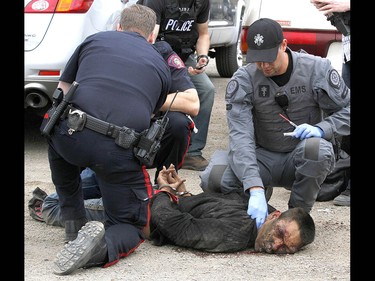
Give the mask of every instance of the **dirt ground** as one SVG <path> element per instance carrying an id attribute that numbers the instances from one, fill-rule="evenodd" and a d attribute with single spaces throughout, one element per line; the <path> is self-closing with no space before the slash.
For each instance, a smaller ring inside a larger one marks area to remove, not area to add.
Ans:
<path id="1" fill-rule="evenodd" d="M 30 116 L 25 119 L 24 182 L 24 280 L 30 281 L 37 280 L 89 280 L 112 281 L 125 280 L 129 281 L 138 280 L 183 280 L 194 281 L 213 280 L 217 281 L 232 280 L 265 280 L 302 280 L 306 281 L 319 280 L 350 280 L 351 271 L 350 262 L 350 208 L 334 206 L 332 202 L 317 202 L 311 212 L 316 224 L 316 240 L 301 251 L 293 255 L 275 255 L 254 253 L 251 249 L 236 253 L 227 254 L 205 253 L 173 246 L 154 247 L 149 241 L 145 241 L 136 251 L 113 266 L 105 268 L 80 269 L 68 276 L 57 276 L 52 273 L 52 264 L 57 253 L 63 246 L 64 230 L 58 227 L 48 226 L 31 218 L 28 213 L 27 204 L 35 188 L 39 187 L 48 193 L 55 192 L 51 181 L 47 156 L 47 147 L 44 139 L 40 137 L 38 130 L 38 119 L 35 123 Z M 213 59 L 207 71 L 216 87 L 217 92 L 210 124 L 208 142 L 203 154 L 208 160 L 215 150 L 226 149 L 228 141 L 225 114 L 224 94 L 226 85 L 229 79 L 220 78 L 216 71 Z M 289 191 L 281 187 L 275 187 L 270 201 L 272 205 L 282 211 L 286 210 L 289 196 Z M 186 185 L 194 195 L 203 191 L 199 186 L 199 172 L 187 170 L 180 170 L 179 175 L 187 179 Z M 150 170 L 151 179 L 154 171 Z"/>

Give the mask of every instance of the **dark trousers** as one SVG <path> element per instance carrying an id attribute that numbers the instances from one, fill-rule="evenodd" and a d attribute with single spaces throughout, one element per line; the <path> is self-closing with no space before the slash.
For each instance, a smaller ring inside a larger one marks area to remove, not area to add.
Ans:
<path id="1" fill-rule="evenodd" d="M 62 221 L 78 219 L 85 216 L 84 201 L 80 175 L 82 167 L 89 167 L 95 171 L 102 198 L 106 216 L 105 226 L 106 230 L 105 237 L 107 243 L 109 263 L 115 263 L 120 257 L 130 255 L 144 240 L 142 230 L 148 222 L 149 212 L 148 204 L 152 194 L 152 188 L 146 167 L 142 166 L 135 157 L 131 149 L 124 149 L 116 145 L 113 139 L 87 129 L 80 132 L 75 132 L 69 135 L 65 120 L 55 127 L 50 140 L 48 154 L 52 177 L 59 199 Z"/>
<path id="2" fill-rule="evenodd" d="M 169 122 L 161 142 L 161 147 L 155 158 L 153 166 L 147 168 L 156 168 L 154 181 L 155 185 L 157 182 L 156 180 L 160 171 L 165 166 L 168 168 L 170 164 L 173 164 L 177 170 L 181 168 L 183 160 L 188 150 L 190 144 L 190 140 L 193 128 L 191 120 L 183 113 L 179 112 L 169 112 L 167 115 L 169 119 Z"/>

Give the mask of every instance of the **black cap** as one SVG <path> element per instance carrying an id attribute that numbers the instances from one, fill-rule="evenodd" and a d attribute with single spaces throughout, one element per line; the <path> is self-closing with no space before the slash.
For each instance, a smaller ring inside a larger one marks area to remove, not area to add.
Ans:
<path id="1" fill-rule="evenodd" d="M 279 23 L 271 19 L 267 18 L 261 18 L 251 24 L 248 29 L 247 36 L 247 43 L 248 47 L 247 54 L 247 62 L 272 62 L 276 59 L 279 46 L 283 39 L 283 34 L 282 29 Z"/>

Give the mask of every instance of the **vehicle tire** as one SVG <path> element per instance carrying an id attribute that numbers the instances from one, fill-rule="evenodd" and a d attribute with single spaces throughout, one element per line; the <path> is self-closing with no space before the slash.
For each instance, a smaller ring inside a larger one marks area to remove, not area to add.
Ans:
<path id="1" fill-rule="evenodd" d="M 220 76 L 226 78 L 230 78 L 239 67 L 242 66 L 242 54 L 239 48 L 238 41 L 237 44 L 235 44 L 225 47 L 219 47 L 215 49 L 215 53 L 216 67 L 218 72 Z"/>

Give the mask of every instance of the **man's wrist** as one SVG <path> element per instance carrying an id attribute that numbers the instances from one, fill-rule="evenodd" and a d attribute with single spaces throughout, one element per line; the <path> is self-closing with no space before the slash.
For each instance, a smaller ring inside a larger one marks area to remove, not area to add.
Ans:
<path id="1" fill-rule="evenodd" d="M 205 58 L 207 61 L 207 65 L 209 61 L 210 60 L 208 56 L 209 55 L 202 54 L 200 55 L 198 55 L 196 60 L 197 60 L 198 63 L 201 58 Z"/>

